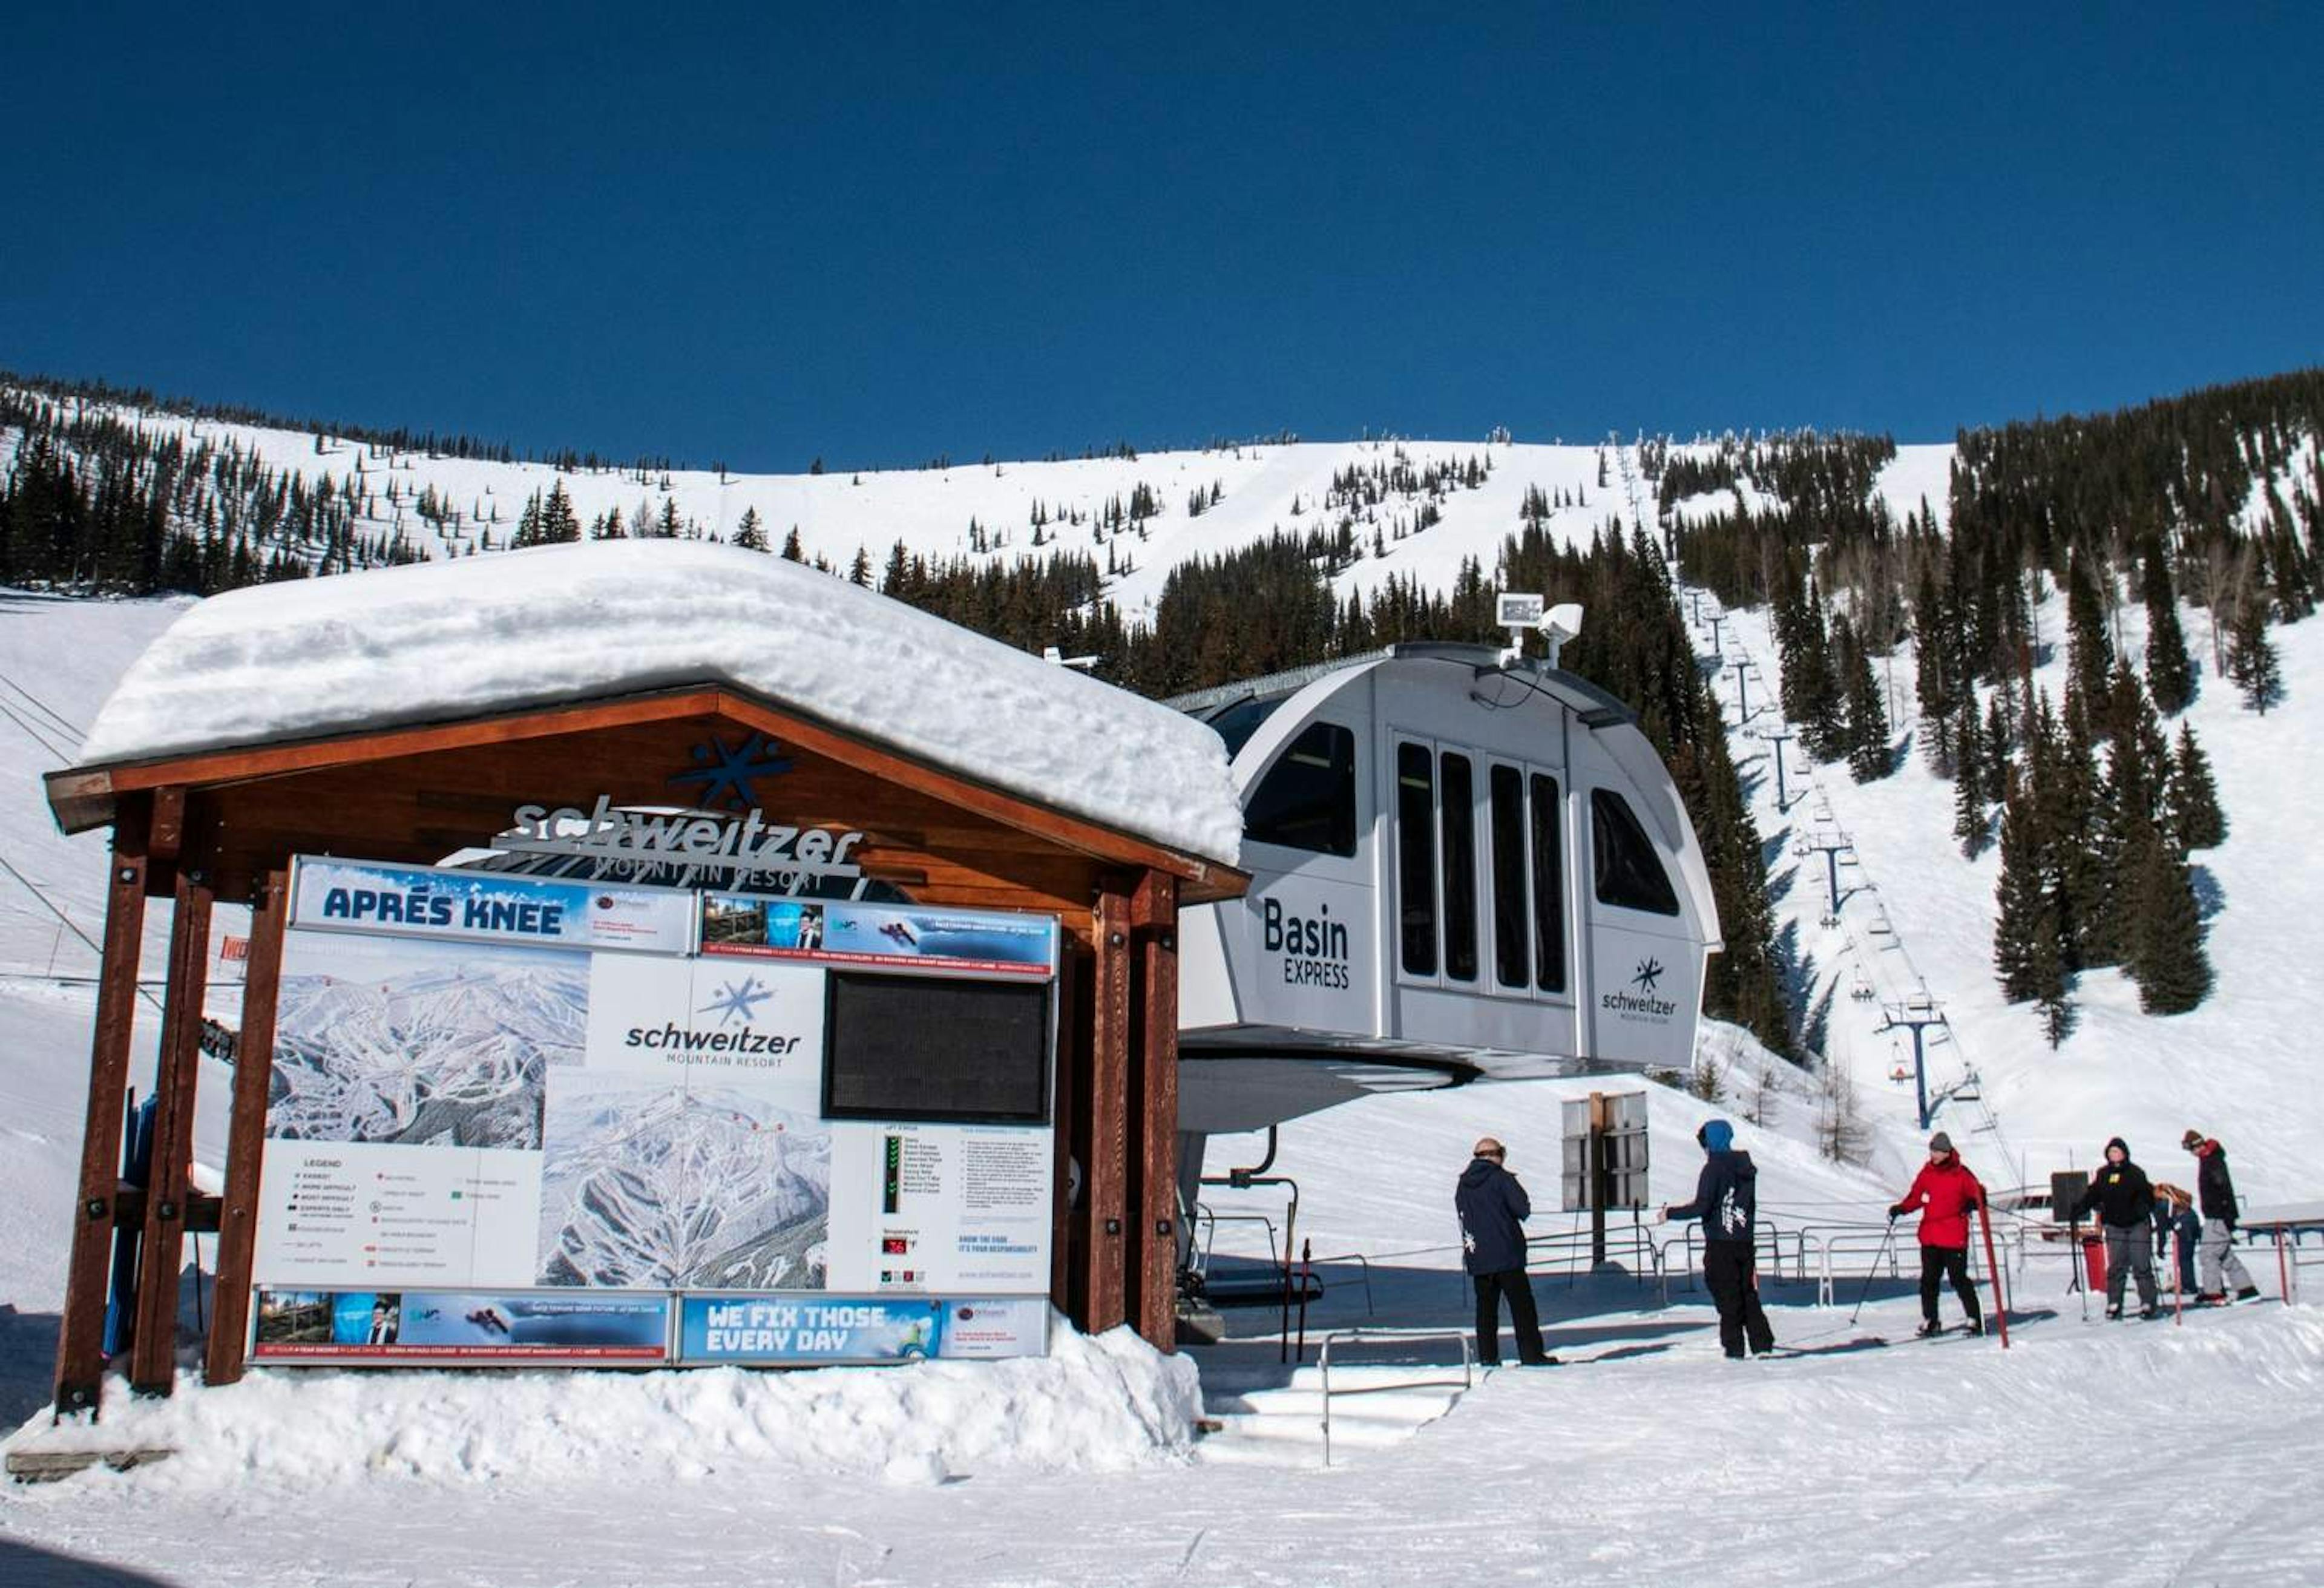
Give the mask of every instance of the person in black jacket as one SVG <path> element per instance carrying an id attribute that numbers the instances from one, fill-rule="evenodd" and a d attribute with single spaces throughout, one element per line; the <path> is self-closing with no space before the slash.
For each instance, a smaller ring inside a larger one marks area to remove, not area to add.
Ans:
<path id="1" fill-rule="evenodd" d="M 1765 1354 L 1775 1348 L 1771 1327 L 1757 1298 L 1755 1270 L 1756 1167 L 1746 1151 L 1732 1150 L 1733 1131 L 1728 1121 L 1713 1119 L 1698 1129 L 1697 1139 L 1707 1153 L 1692 1202 L 1663 1208 L 1661 1216 L 1670 1219 L 1701 1218 L 1703 1226 L 1705 1280 L 1718 1308 L 1721 1345 L 1729 1359 L 1743 1359 L 1747 1342 L 1753 1354 Z"/>
<path id="2" fill-rule="evenodd" d="M 1499 1363 L 1499 1299 L 1507 1297 L 1520 1362 L 1529 1365 L 1548 1365 L 1555 1362 L 1545 1352 L 1526 1266 L 1526 1242 L 1521 1222 L 1530 1216 L 1530 1199 L 1519 1180 L 1503 1167 L 1507 1151 L 1499 1140 L 1488 1136 L 1475 1143 L 1471 1162 L 1459 1178 L 1454 1203 L 1462 1230 L 1464 1265 L 1472 1278 L 1476 1295 L 1476 1344 L 1479 1362 L 1488 1366 Z"/>
<path id="3" fill-rule="evenodd" d="M 2238 1204 L 2224 1150 L 2219 1144 L 2190 1128 L 2182 1138 L 2182 1146 L 2199 1159 L 2197 1192 L 2202 1220 L 2200 1247 L 2201 1281 L 2198 1297 L 2199 1305 L 2227 1304 L 2227 1285 L 2235 1284 L 2235 1301 L 2256 1299 L 2260 1292 L 2248 1271 L 2233 1251 L 2234 1233 L 2239 1218 Z"/>
<path id="4" fill-rule="evenodd" d="M 2150 1227 L 2155 1198 L 2146 1173 L 2131 1160 L 2125 1140 L 2116 1136 L 2106 1144 L 2106 1165 L 2097 1171 L 2073 1209 L 2076 1215 L 2097 1210 L 2102 1223 L 2107 1260 L 2107 1318 L 2116 1319 L 2122 1316 L 2126 1277 L 2135 1274 L 2143 1319 L 2159 1316 Z"/>

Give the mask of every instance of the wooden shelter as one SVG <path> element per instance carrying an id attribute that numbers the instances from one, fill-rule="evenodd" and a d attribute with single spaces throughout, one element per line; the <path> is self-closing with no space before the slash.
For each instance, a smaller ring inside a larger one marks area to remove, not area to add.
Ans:
<path id="1" fill-rule="evenodd" d="M 1176 937 L 1180 906 L 1238 895 L 1247 880 L 1235 870 L 982 780 L 965 764 L 898 748 L 801 700 L 773 700 L 722 679 L 558 703 L 72 768 L 48 777 L 51 807 L 67 832 L 111 826 L 113 856 L 79 1186 L 57 1376 L 58 1412 L 96 1409 L 105 1367 L 103 1330 L 115 1232 L 142 1228 L 137 1307 L 125 1334 L 132 1386 L 165 1394 L 172 1385 L 178 1278 L 188 1233 L 217 1230 L 218 1280 L 207 1343 L 207 1380 L 229 1383 L 243 1371 L 290 857 L 303 854 L 434 865 L 503 831 L 521 805 L 682 804 L 670 776 L 697 747 L 763 734 L 790 762 L 764 801 L 786 823 L 844 826 L 865 835 L 851 859 L 918 902 L 1054 912 L 1067 943 L 1059 983 L 1052 1301 L 1085 1332 L 1129 1322 L 1158 1348 L 1173 1345 L 1176 1242 Z M 254 909 L 222 1196 L 199 1196 L 189 1181 L 212 906 L 245 900 Z M 172 901 L 152 1172 L 142 1190 L 119 1180 L 124 1101 L 145 911 L 151 900 Z M 1079 1168 L 1077 1199 L 1069 1195 L 1068 1153 Z M 1125 711 L 1157 709 L 1123 697 Z"/>

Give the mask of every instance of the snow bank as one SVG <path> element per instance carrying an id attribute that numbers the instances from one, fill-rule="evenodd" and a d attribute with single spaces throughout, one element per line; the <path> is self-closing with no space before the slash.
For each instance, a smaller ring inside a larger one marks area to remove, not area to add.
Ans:
<path id="1" fill-rule="evenodd" d="M 51 1426 L 45 1408 L 0 1449 L 171 1448 L 174 1457 L 121 1480 L 184 1491 L 244 1484 L 324 1485 L 383 1475 L 441 1481 L 549 1480 L 619 1476 L 626 1482 L 704 1479 L 736 1467 L 879 1474 L 892 1482 L 927 1483 L 1003 1466 L 1056 1471 L 1116 1471 L 1179 1456 L 1190 1446 L 1200 1399 L 1195 1366 L 1185 1357 L 1158 1354 L 1126 1327 L 1088 1338 L 1055 1321 L 1050 1357 L 991 1363 L 924 1362 L 903 1368 L 756 1373 L 728 1368 L 629 1375 L 605 1372 L 259 1371 L 235 1386 L 207 1390 L 188 1377 L 167 1400 L 138 1400 L 119 1380 L 109 1382 L 102 1422 Z"/>
<path id="2" fill-rule="evenodd" d="M 632 540 L 562 546 L 247 588 L 204 601 L 178 620 L 131 668 L 90 728 L 80 760 L 96 764 L 506 711 L 689 683 L 721 680 L 975 779 L 1179 850 L 1232 864 L 1238 856 L 1241 818 L 1220 740 L 1185 716 L 811 568 L 764 554 L 703 543 Z"/>

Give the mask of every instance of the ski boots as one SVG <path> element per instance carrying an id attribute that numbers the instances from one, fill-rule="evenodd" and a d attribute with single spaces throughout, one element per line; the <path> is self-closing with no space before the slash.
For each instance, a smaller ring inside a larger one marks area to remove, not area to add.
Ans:
<path id="1" fill-rule="evenodd" d="M 2256 1286 L 2244 1286 L 2236 1292 L 2234 1299 L 2237 1302 L 2256 1300 L 2260 1298 L 2260 1293 Z"/>
<path id="2" fill-rule="evenodd" d="M 1927 1319 L 1916 1330 L 1916 1338 L 1932 1338 L 1940 1334 L 1944 1331 L 1937 1319 Z"/>
<path id="3" fill-rule="evenodd" d="M 2122 1318 L 2124 1309 L 2122 1305 L 2118 1303 L 2107 1305 L 2105 1313 L 2105 1316 L 2107 1321 L 2118 1321 Z"/>
<path id="4" fill-rule="evenodd" d="M 1972 1317 L 1965 1323 L 1962 1333 L 1969 1336 L 1982 1336 L 1986 1332 L 1985 1325 L 1980 1318 Z"/>

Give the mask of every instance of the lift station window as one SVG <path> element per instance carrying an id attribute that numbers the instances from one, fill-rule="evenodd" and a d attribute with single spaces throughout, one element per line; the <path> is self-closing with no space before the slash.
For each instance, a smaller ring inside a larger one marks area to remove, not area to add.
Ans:
<path id="1" fill-rule="evenodd" d="M 1048 984 L 836 972 L 829 975 L 824 1111 L 827 1117 L 910 1122 L 968 1120 L 1045 1123 L 1048 1117 Z"/>
<path id="2" fill-rule="evenodd" d="M 1652 842 L 1624 799 L 1609 789 L 1591 789 L 1592 840 L 1596 898 L 1600 903 L 1649 913 L 1675 917 L 1680 911 L 1677 899 Z"/>
<path id="3" fill-rule="evenodd" d="M 1490 826 L 1494 957 L 1496 983 L 1503 988 L 1526 989 L 1531 983 L 1527 913 L 1526 836 L 1522 773 L 1515 767 L 1495 764 L 1489 771 Z"/>
<path id="4" fill-rule="evenodd" d="M 1565 990 L 1562 809 L 1556 779 L 1537 772 L 1528 778 L 1516 767 L 1496 764 L 1489 775 L 1495 983 L 1505 990 L 1562 992 Z"/>
<path id="5" fill-rule="evenodd" d="M 1563 913 L 1563 827 L 1559 788 L 1555 779 L 1536 772 L 1530 778 L 1530 811 L 1536 985 L 1542 992 L 1564 992 L 1566 959 Z"/>
<path id="6" fill-rule="evenodd" d="M 1446 976 L 1456 981 L 1473 982 L 1478 974 L 1477 876 L 1475 840 L 1475 804 L 1471 762 L 1468 756 L 1446 752 L 1440 758 L 1442 804 Z"/>
<path id="7" fill-rule="evenodd" d="M 1397 746 L 1397 826 L 1400 963 L 1406 974 L 1432 977 L 1437 971 L 1436 891 L 1434 853 L 1435 820 L 1433 755 L 1427 746 L 1404 742 Z"/>
<path id="8" fill-rule="evenodd" d="M 1310 725 L 1295 738 L 1265 773 L 1245 807 L 1245 836 L 1251 840 L 1310 852 L 1348 857 L 1355 854 L 1357 839 L 1357 790 L 1354 732 L 1339 725 L 1320 722 Z"/>

